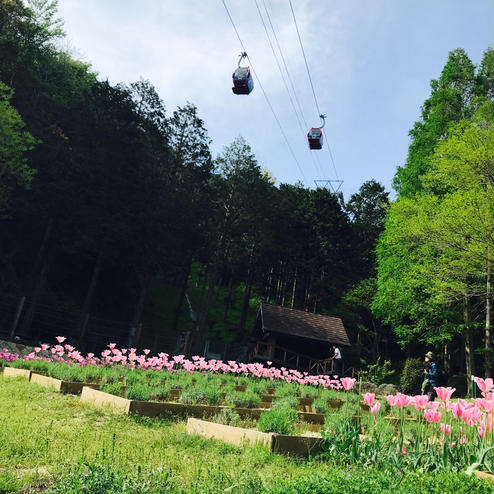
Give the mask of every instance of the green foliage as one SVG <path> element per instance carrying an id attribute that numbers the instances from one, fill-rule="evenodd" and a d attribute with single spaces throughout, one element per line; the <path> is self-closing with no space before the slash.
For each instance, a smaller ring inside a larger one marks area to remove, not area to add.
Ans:
<path id="1" fill-rule="evenodd" d="M 329 406 L 326 399 L 322 398 L 316 398 L 313 403 L 312 406 L 317 413 L 326 414 L 329 410 Z"/>
<path id="2" fill-rule="evenodd" d="M 152 393 L 151 388 L 145 384 L 136 382 L 131 385 L 126 387 L 125 394 L 125 398 L 133 400 L 144 401 L 148 401 L 150 398 Z"/>
<path id="3" fill-rule="evenodd" d="M 234 426 L 240 426 L 241 422 L 241 417 L 236 411 L 229 407 L 224 407 L 220 413 L 216 415 L 212 418 L 213 422 L 226 425 Z"/>
<path id="4" fill-rule="evenodd" d="M 169 471 L 162 469 L 155 470 L 145 474 L 140 473 L 125 475 L 116 474 L 109 463 L 83 465 L 83 468 L 75 469 L 58 480 L 55 485 L 46 491 L 47 494 L 79 494 L 83 492 L 87 494 L 172 494 L 177 492 L 171 481 Z"/>
<path id="5" fill-rule="evenodd" d="M 424 377 L 424 372 L 425 365 L 423 360 L 418 358 L 410 358 L 406 360 L 400 379 L 400 387 L 403 393 L 408 394 L 420 394 L 421 387 Z"/>
<path id="6" fill-rule="evenodd" d="M 375 364 L 368 364 L 365 369 L 361 371 L 361 378 L 366 381 L 370 382 L 377 385 L 389 382 L 391 376 L 395 375 L 395 371 L 392 367 L 391 361 L 385 360 L 382 364 L 380 356 Z"/>
<path id="7" fill-rule="evenodd" d="M 180 402 L 189 405 L 203 404 L 208 405 L 214 406 L 220 404 L 222 399 L 220 392 L 217 388 L 213 388 L 206 385 L 201 385 L 197 385 L 189 388 L 181 392 L 179 399 Z"/>
<path id="8" fill-rule="evenodd" d="M 100 390 L 106 393 L 112 394 L 116 396 L 121 396 L 122 389 L 122 385 L 118 382 L 117 381 L 113 381 L 105 384 L 100 387 Z"/>
<path id="9" fill-rule="evenodd" d="M 260 406 L 261 400 L 260 396 L 256 393 L 248 389 L 244 392 L 236 392 L 234 391 L 226 394 L 225 401 L 232 404 L 236 407 L 245 408 L 257 408 Z"/>
<path id="10" fill-rule="evenodd" d="M 281 434 L 292 434 L 294 430 L 294 425 L 298 418 L 297 411 L 290 407 L 286 406 L 273 408 L 263 411 L 260 416 L 258 423 L 259 430 L 263 432 L 271 432 Z"/>
<path id="11" fill-rule="evenodd" d="M 27 163 L 26 152 L 34 148 L 36 140 L 25 128 L 25 124 L 17 111 L 10 103 L 13 93 L 11 89 L 0 81 L 0 214 L 4 214 L 8 206 L 13 185 L 16 184 L 24 188 L 29 188 L 34 175 L 34 170 L 29 167 Z"/>

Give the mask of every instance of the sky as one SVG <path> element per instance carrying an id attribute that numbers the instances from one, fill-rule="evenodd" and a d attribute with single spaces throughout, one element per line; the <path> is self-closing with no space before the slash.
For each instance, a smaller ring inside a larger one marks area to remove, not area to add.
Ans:
<path id="1" fill-rule="evenodd" d="M 195 104 L 212 140 L 214 158 L 240 134 L 248 141 L 262 168 L 269 170 L 279 183 L 301 183 L 314 188 L 314 180 L 343 180 L 341 188 L 347 200 L 367 180 L 376 179 L 390 191 L 396 167 L 405 163 L 409 142 L 408 132 L 420 115 L 420 107 L 430 94 L 430 80 L 439 77 L 450 50 L 464 48 L 477 66 L 485 50 L 493 44 L 493 0 L 291 0 L 320 111 L 326 115 L 326 138 L 322 150 L 309 152 L 306 135 L 310 127 L 321 125 L 288 0 L 224 0 L 257 76 L 253 92 L 247 96 L 233 95 L 231 76 L 242 48 L 222 0 L 59 0 L 59 15 L 64 20 L 66 34 L 65 46 L 75 57 L 89 63 L 100 79 L 108 79 L 112 84 L 147 79 L 155 86 L 169 113 L 188 102 Z M 286 75 L 284 61 L 291 76 Z M 269 39 L 277 56 L 273 55 Z"/>

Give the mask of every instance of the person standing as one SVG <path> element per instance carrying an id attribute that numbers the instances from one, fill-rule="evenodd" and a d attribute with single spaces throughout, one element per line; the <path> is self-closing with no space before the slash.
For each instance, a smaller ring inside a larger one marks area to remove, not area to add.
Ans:
<path id="1" fill-rule="evenodd" d="M 436 391 L 434 388 L 440 385 L 440 376 L 438 363 L 433 352 L 429 351 L 425 356 L 424 360 L 426 364 L 424 371 L 424 381 L 422 387 L 422 393 L 427 395 L 430 401 L 434 401 L 437 395 Z"/>
<path id="2" fill-rule="evenodd" d="M 333 345 L 333 355 L 332 359 L 334 360 L 334 366 L 333 370 L 335 375 L 338 376 L 342 375 L 343 363 L 340 350 L 337 345 Z"/>

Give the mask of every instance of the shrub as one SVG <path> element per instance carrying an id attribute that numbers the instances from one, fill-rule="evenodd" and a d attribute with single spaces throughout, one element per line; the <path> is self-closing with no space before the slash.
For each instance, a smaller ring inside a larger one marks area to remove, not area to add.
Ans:
<path id="1" fill-rule="evenodd" d="M 326 414 L 329 410 L 329 406 L 326 400 L 322 398 L 316 398 L 314 401 L 312 407 L 313 405 L 314 410 L 318 413 Z"/>
<path id="2" fill-rule="evenodd" d="M 226 407 L 218 414 L 213 417 L 213 421 L 217 423 L 227 425 L 236 426 L 240 425 L 241 421 L 241 416 L 230 407 Z"/>
<path id="3" fill-rule="evenodd" d="M 228 403 L 232 403 L 235 407 L 244 408 L 257 408 L 260 406 L 261 400 L 260 396 L 254 392 L 248 390 L 245 392 L 236 392 L 234 391 L 227 394 L 225 400 Z"/>
<path id="4" fill-rule="evenodd" d="M 151 394 L 151 390 L 146 384 L 140 383 L 135 383 L 132 385 L 127 387 L 125 393 L 125 397 L 132 400 L 146 401 L 150 399 Z"/>
<path id="5" fill-rule="evenodd" d="M 112 382 L 107 384 L 106 384 L 101 387 L 100 390 L 107 393 L 112 394 L 116 396 L 120 396 L 121 394 L 121 384 L 117 382 Z"/>
<path id="6" fill-rule="evenodd" d="M 270 408 L 274 409 L 282 407 L 287 407 L 296 409 L 299 403 L 299 401 L 297 397 L 293 396 L 288 396 L 283 398 L 279 398 L 273 401 Z"/>
<path id="7" fill-rule="evenodd" d="M 423 372 L 425 363 L 421 359 L 415 358 L 410 358 L 406 360 L 400 379 L 400 386 L 403 393 L 410 394 L 419 394 L 421 390 L 421 385 L 423 381 L 424 374 Z"/>
<path id="8" fill-rule="evenodd" d="M 389 378 L 395 374 L 395 370 L 391 368 L 391 361 L 385 360 L 382 364 L 380 356 L 375 364 L 369 364 L 366 369 L 361 372 L 361 378 L 366 381 L 370 382 L 377 385 L 382 384 L 389 381 Z"/>
<path id="9" fill-rule="evenodd" d="M 218 388 L 212 388 L 204 386 L 197 385 L 187 389 L 181 393 L 179 400 L 182 403 L 189 405 L 204 404 L 214 406 L 219 405 L 221 401 L 221 395 Z"/>
<path id="10" fill-rule="evenodd" d="M 168 400 L 169 395 L 170 391 L 171 388 L 169 384 L 162 384 L 151 389 L 151 397 L 153 400 L 164 401 Z"/>
<path id="11" fill-rule="evenodd" d="M 285 383 L 277 388 L 275 393 L 277 397 L 282 398 L 294 396 L 296 396 L 297 390 L 296 386 L 290 383 Z"/>
<path id="12" fill-rule="evenodd" d="M 285 406 L 286 407 L 281 407 L 269 409 L 261 413 L 258 423 L 259 430 L 263 432 L 271 432 L 281 434 L 289 434 L 293 433 L 295 423 L 298 417 L 297 411 L 292 408 Z"/>

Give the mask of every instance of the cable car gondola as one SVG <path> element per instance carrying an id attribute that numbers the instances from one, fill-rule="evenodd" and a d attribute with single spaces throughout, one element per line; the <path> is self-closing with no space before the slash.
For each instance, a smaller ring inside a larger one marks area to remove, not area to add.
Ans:
<path id="1" fill-rule="evenodd" d="M 233 81 L 233 85 L 232 89 L 233 93 L 238 95 L 243 94 L 248 95 L 252 91 L 254 87 L 254 83 L 252 75 L 249 67 L 241 67 L 240 64 L 243 58 L 247 58 L 246 52 L 242 52 L 240 56 L 237 69 L 234 72 L 232 76 Z"/>
<path id="2" fill-rule="evenodd" d="M 310 150 L 318 150 L 322 148 L 323 142 L 323 128 L 325 124 L 325 115 L 320 115 L 322 122 L 321 127 L 314 127 L 310 129 L 307 135 Z"/>

